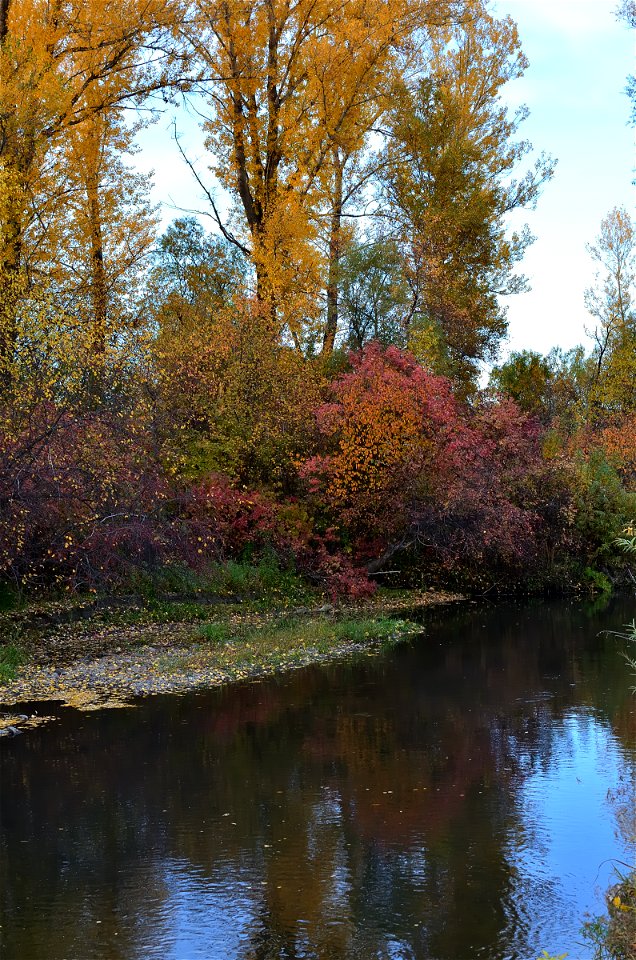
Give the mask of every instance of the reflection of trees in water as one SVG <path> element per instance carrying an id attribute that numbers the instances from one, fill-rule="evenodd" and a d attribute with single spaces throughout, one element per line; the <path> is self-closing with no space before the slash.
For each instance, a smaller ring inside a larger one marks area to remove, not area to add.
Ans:
<path id="1" fill-rule="evenodd" d="M 65 714 L 57 729 L 36 731 L 9 745 L 3 776 L 1 883 L 6 894 L 4 925 L 6 956 L 40 957 L 42 943 L 48 944 L 47 956 L 153 957 L 159 931 L 169 939 L 172 889 L 166 877 L 166 862 L 177 863 L 230 902 L 238 880 L 250 887 L 241 960 L 284 958 L 458 957 L 472 948 L 493 946 L 505 924 L 502 903 L 514 882 L 506 855 L 506 839 L 521 827 L 515 793 L 527 774 L 550 765 L 559 728 L 575 704 L 584 703 L 612 725 L 617 738 L 634 738 L 633 717 L 627 704 L 623 668 L 612 641 L 593 639 L 581 654 L 580 631 L 592 638 L 601 625 L 562 604 L 540 609 L 474 611 L 442 618 L 423 640 L 384 659 L 297 674 L 281 680 L 224 690 L 209 695 L 153 702 L 137 710 L 78 718 Z"/>

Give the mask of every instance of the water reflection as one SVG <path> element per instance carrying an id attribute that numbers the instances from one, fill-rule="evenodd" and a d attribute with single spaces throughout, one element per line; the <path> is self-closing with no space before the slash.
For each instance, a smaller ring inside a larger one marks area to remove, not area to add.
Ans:
<path id="1" fill-rule="evenodd" d="M 545 947 L 579 958 L 589 955 L 577 943 L 585 909 L 596 909 L 611 866 L 602 862 L 624 853 L 615 835 L 606 791 L 631 776 L 636 725 L 628 678 L 614 639 L 596 634 L 633 618 L 632 604 L 597 613 L 562 603 L 532 608 L 469 609 L 429 619 L 423 639 L 386 657 L 190 697 L 149 702 L 137 710 L 78 716 L 66 711 L 57 725 L 2 744 L 2 960 L 107 960 L 222 960 L 418 958 L 429 960 L 533 958 Z"/>

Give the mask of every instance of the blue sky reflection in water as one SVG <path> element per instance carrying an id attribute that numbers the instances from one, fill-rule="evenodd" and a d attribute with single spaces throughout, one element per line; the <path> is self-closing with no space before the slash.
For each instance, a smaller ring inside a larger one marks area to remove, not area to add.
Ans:
<path id="1" fill-rule="evenodd" d="M 558 728 L 553 731 L 552 756 L 548 761 L 535 763 L 529 755 L 520 758 L 524 770 L 519 779 L 517 800 L 522 810 L 521 823 L 511 830 L 507 845 L 507 856 L 518 874 L 507 907 L 510 915 L 509 926 L 502 939 L 518 946 L 522 957 L 525 927 L 538 932 L 537 942 L 554 945 L 574 959 L 586 954 L 577 930 L 572 930 L 572 916 L 599 913 L 599 895 L 613 882 L 613 865 L 608 852 L 616 849 L 616 825 L 608 792 L 618 792 L 624 772 L 630 768 L 629 757 L 601 716 L 583 708 L 566 714 Z M 557 945 L 554 932 L 560 924 L 563 932 Z"/>
<path id="2" fill-rule="evenodd" d="M 534 960 L 544 948 L 581 960 L 592 956 L 578 936 L 586 911 L 598 911 L 611 873 L 610 859 L 627 857 L 608 792 L 633 783 L 635 704 L 615 638 L 598 634 L 633 618 L 632 599 L 600 611 L 566 603 L 430 614 L 422 638 L 385 656 L 188 697 L 156 699 L 134 709 L 82 715 L 63 710 L 57 723 L 3 744 L 0 862 L 2 960 L 372 960 Z"/>

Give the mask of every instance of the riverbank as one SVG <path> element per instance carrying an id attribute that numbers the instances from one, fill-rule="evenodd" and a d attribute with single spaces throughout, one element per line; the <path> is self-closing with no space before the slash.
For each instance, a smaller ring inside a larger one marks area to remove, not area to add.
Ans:
<path id="1" fill-rule="evenodd" d="M 459 594 L 425 591 L 379 596 L 360 604 L 334 607 L 326 604 L 288 609 L 264 609 L 257 603 L 212 603 L 168 601 L 139 605 L 85 605 L 44 604 L 19 613 L 4 614 L 0 627 L 9 641 L 4 648 L 12 652 L 13 667 L 0 689 L 0 733 L 6 735 L 37 724 L 43 703 L 52 702 L 85 710 L 132 706 L 136 697 L 170 693 L 179 694 L 351 656 L 371 653 L 421 631 L 421 626 L 404 617 L 404 613 L 461 600 Z M 24 714 L 14 710 L 25 704 Z"/>

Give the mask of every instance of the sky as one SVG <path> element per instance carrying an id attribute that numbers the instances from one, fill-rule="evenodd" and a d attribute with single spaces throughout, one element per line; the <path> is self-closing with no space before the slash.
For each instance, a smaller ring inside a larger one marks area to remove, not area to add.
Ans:
<path id="1" fill-rule="evenodd" d="M 594 280 L 594 265 L 585 248 L 597 238 L 602 218 L 615 206 L 624 206 L 636 217 L 634 128 L 629 125 L 630 103 L 624 92 L 628 75 L 636 72 L 636 33 L 617 20 L 614 13 L 618 0 L 496 0 L 492 7 L 497 16 L 511 15 L 518 25 L 522 47 L 530 63 L 524 77 L 507 85 L 506 96 L 512 108 L 525 102 L 531 111 L 519 132 L 520 136 L 558 160 L 554 179 L 546 185 L 534 211 L 523 211 L 513 224 L 516 228 L 527 222 L 536 239 L 524 257 L 522 270 L 530 281 L 531 291 L 508 298 L 509 337 L 502 349 L 503 358 L 512 350 L 530 349 L 545 353 L 554 345 L 567 349 L 580 343 L 591 346 L 584 330 L 592 324 L 584 306 L 584 291 Z M 160 204 L 165 225 L 186 209 L 205 209 L 205 204 L 173 141 L 170 118 L 166 115 L 144 135 L 139 165 L 146 170 L 154 169 L 153 199 Z M 183 143 L 207 182 L 212 183 L 202 142 L 193 119 L 181 112 L 176 119 Z M 212 230 L 212 220 L 202 222 Z"/>
<path id="2" fill-rule="evenodd" d="M 537 148 L 558 159 L 554 178 L 544 189 L 535 211 L 524 211 L 520 222 L 527 222 L 536 239 L 524 257 L 523 271 L 531 282 L 531 292 L 508 298 L 509 340 L 503 351 L 528 349 L 544 352 L 557 345 L 566 349 L 582 342 L 589 348 L 584 329 L 593 325 L 584 307 L 584 291 L 594 281 L 594 265 L 585 248 L 597 238 L 602 219 L 614 206 L 625 206 L 634 217 L 636 210 L 634 130 L 629 124 L 630 104 L 624 91 L 628 74 L 635 73 L 636 31 L 631 31 L 614 16 L 617 0 L 498 0 L 496 8 L 498 15 L 510 14 L 518 24 L 520 40 L 530 64 L 523 78 L 508 85 L 511 104 L 526 103 L 531 113 L 520 132 Z"/>

